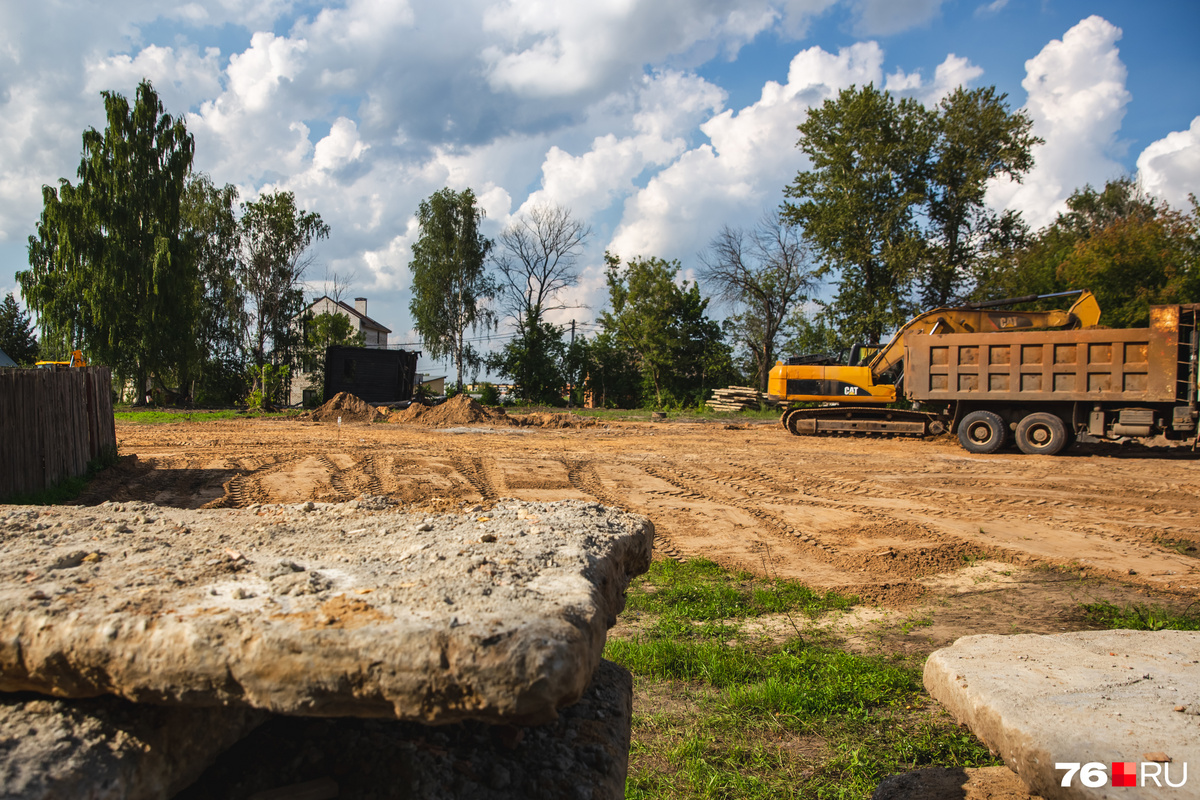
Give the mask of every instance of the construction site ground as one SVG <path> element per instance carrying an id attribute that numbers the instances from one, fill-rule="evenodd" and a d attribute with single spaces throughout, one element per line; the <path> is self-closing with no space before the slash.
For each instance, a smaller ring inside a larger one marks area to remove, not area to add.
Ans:
<path id="1" fill-rule="evenodd" d="M 1080 604 L 1100 600 L 1184 608 L 1200 597 L 1200 457 L 1190 449 L 1104 444 L 1080 445 L 1062 457 L 1027 456 L 1015 451 L 985 457 L 967 454 L 954 439 L 793 437 L 775 423 L 726 421 L 611 422 L 544 414 L 521 426 L 480 420 L 401 423 L 393 420 L 371 424 L 270 418 L 181 422 L 153 425 L 118 422 L 119 463 L 98 475 L 77 503 L 136 500 L 189 508 L 351 500 L 363 494 L 391 496 L 406 504 L 435 507 L 490 503 L 506 496 L 529 500 L 592 499 L 648 516 L 656 527 L 656 557 L 709 559 L 730 568 L 858 595 L 864 602 L 836 624 L 848 643 L 918 653 L 974 633 L 1056 632 L 1081 627 Z"/>

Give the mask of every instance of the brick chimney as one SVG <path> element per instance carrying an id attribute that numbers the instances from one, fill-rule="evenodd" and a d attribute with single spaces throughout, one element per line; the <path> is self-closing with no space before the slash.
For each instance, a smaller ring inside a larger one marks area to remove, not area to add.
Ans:
<path id="1" fill-rule="evenodd" d="M 358 313 L 364 317 L 368 316 L 367 313 L 367 298 L 363 297 L 357 297 L 355 300 L 355 308 Z"/>

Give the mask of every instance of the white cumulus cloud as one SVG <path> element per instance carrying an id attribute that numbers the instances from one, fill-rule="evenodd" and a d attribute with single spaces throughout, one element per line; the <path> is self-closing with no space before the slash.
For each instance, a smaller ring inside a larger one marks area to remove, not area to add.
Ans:
<path id="1" fill-rule="evenodd" d="M 834 96 L 842 87 L 882 82 L 883 51 L 877 43 L 859 43 L 833 54 L 816 47 L 801 51 L 790 63 L 787 84 L 767 81 L 757 102 L 738 111 L 725 110 L 699 126 L 710 141 L 689 150 L 655 176 L 626 202 L 623 217 L 609 247 L 624 258 L 655 255 L 689 261 L 708 245 L 708 238 L 697 240 L 697 230 L 711 238 L 723 224 L 752 224 L 765 208 L 775 207 L 782 199 L 782 190 L 805 164 L 804 156 L 796 149 L 797 127 L 806 117 L 807 109 Z"/>
<path id="2" fill-rule="evenodd" d="M 1037 163 L 1021 184 L 1002 179 L 995 181 L 989 191 L 989 202 L 999 208 L 1021 210 L 1027 222 L 1036 228 L 1052 221 L 1071 193 L 1087 184 L 1100 187 L 1108 180 L 1125 172 L 1118 160 L 1125 148 L 1117 137 L 1131 95 L 1126 88 L 1126 70 L 1116 45 L 1122 31 L 1098 16 L 1090 16 L 1072 27 L 1061 39 L 1049 42 L 1038 55 L 1026 62 L 1027 75 L 1022 84 L 1029 96 L 1025 108 L 1033 121 L 1033 132 L 1046 141 L 1033 152 Z"/>
<path id="3" fill-rule="evenodd" d="M 1139 181 L 1145 190 L 1165 200 L 1176 208 L 1184 210 L 1189 208 L 1189 193 L 1200 197 L 1200 116 L 1196 116 L 1187 130 L 1173 132 L 1145 148 L 1138 158 L 1137 163 Z"/>

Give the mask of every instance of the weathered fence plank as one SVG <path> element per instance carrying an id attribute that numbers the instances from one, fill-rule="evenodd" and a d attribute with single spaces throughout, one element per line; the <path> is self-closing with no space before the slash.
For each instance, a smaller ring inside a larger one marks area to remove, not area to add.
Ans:
<path id="1" fill-rule="evenodd" d="M 69 478 L 85 474 L 89 462 L 115 450 L 116 440 L 111 398 L 111 373 L 107 367 L 89 367 L 60 371 L 25 369 L 0 369 L 0 501 L 13 495 L 41 491 Z"/>

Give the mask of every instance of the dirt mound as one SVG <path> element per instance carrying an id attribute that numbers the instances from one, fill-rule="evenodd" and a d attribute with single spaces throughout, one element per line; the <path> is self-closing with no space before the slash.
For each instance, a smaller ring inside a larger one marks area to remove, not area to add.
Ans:
<path id="1" fill-rule="evenodd" d="M 356 396 L 346 392 L 340 392 L 324 404 L 312 412 L 309 418 L 314 421 L 321 422 L 336 422 L 339 417 L 345 422 L 376 422 L 384 417 L 377 408 L 370 405 Z"/>
<path id="2" fill-rule="evenodd" d="M 581 417 L 566 413 L 542 413 L 532 413 L 513 418 L 516 423 L 523 426 L 532 426 L 546 428 L 585 428 L 596 427 L 600 424 L 597 419 L 590 417 Z"/>
<path id="3" fill-rule="evenodd" d="M 414 403 L 404 410 L 392 415 L 391 420 L 398 423 L 416 424 L 439 428 L 490 425 L 509 426 L 516 423 L 501 410 L 490 410 L 466 395 L 458 395 L 437 406 L 429 407 Z"/>

